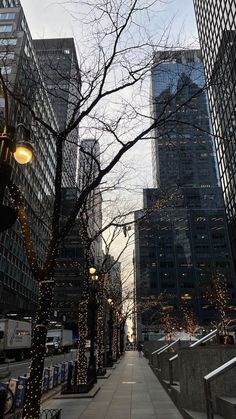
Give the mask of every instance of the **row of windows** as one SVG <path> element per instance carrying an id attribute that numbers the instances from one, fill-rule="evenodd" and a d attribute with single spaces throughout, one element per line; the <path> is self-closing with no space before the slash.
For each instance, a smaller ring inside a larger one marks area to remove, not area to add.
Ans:
<path id="1" fill-rule="evenodd" d="M 0 46 L 10 46 L 8 45 L 15 46 L 17 43 L 17 39 L 15 38 L 1 38 L 0 41 Z"/>

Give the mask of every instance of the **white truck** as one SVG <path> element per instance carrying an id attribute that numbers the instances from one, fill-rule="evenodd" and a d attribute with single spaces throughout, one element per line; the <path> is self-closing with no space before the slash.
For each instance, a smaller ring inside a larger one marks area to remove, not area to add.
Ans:
<path id="1" fill-rule="evenodd" d="M 6 358 L 12 359 L 13 357 L 16 361 L 20 361 L 25 358 L 30 356 L 31 341 L 32 335 L 32 328 L 30 322 L 14 320 L 10 319 L 0 319 L 0 362 L 4 362 Z"/>
<path id="2" fill-rule="evenodd" d="M 72 330 L 66 329 L 51 329 L 47 331 L 46 350 L 49 355 L 50 354 L 54 354 L 64 352 L 68 352 L 73 346 L 73 341 Z"/>

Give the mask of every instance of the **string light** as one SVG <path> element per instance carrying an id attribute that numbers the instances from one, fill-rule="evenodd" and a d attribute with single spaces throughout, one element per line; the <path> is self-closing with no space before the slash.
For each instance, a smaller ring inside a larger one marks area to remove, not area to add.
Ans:
<path id="1" fill-rule="evenodd" d="M 87 385 L 87 365 L 86 348 L 86 344 L 88 333 L 88 329 L 87 325 L 88 319 L 88 307 L 89 295 L 88 286 L 86 282 L 83 290 L 79 306 L 78 330 L 79 341 L 78 350 L 78 366 L 77 381 L 78 385 Z"/>
<path id="2" fill-rule="evenodd" d="M 228 290 L 227 281 L 225 277 L 222 273 L 218 272 L 213 276 L 211 283 L 211 288 L 208 289 L 205 295 L 205 297 L 210 305 L 216 309 L 219 319 L 217 326 L 218 330 L 222 332 L 225 336 L 227 333 L 227 326 L 230 321 L 230 319 L 228 315 L 229 305 L 231 298 L 230 294 Z"/>
<path id="3" fill-rule="evenodd" d="M 31 362 L 29 379 L 27 384 L 26 401 L 24 406 L 23 419 L 29 419 L 38 418 L 40 410 L 40 402 L 42 390 L 42 380 L 46 347 L 47 326 L 48 326 L 52 304 L 53 286 L 54 280 L 45 278 L 39 282 L 39 302 L 34 329 L 33 330 L 31 353 Z"/>

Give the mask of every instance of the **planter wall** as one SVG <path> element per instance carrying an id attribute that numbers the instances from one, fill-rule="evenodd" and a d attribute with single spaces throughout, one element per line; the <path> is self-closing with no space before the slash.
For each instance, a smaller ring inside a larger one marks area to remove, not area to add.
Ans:
<path id="1" fill-rule="evenodd" d="M 179 354 L 178 361 L 180 388 L 180 403 L 181 407 L 191 410 L 204 411 L 206 410 L 206 404 L 204 390 L 203 377 L 210 372 L 236 356 L 236 348 L 233 346 L 215 345 L 217 346 L 202 346 L 190 349 L 188 348 L 179 348 L 178 353 Z M 232 368 L 232 370 L 217 378 L 211 385 L 214 402 L 216 396 L 236 396 L 236 370 Z"/>

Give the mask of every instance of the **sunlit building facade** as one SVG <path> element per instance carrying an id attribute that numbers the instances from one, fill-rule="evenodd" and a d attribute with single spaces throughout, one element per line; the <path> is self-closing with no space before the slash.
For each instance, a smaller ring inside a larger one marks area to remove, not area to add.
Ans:
<path id="1" fill-rule="evenodd" d="M 22 166 L 13 163 L 12 179 L 19 187 L 25 199 L 27 212 L 29 216 L 33 242 L 40 264 L 44 259 L 50 232 L 48 228 L 51 212 L 51 198 L 54 192 L 55 158 L 55 143 L 49 132 L 39 123 L 33 120 L 29 108 L 39 117 L 43 119 L 54 128 L 57 129 L 57 123 L 53 109 L 47 95 L 42 88 L 42 81 L 30 33 L 25 16 L 19 1 L 11 0 L 2 0 L 0 4 L 0 64 L 2 73 L 10 90 L 26 104 L 26 106 L 9 96 L 9 114 L 10 124 L 13 128 L 22 123 L 30 130 L 31 139 L 35 152 L 35 157 L 30 165 Z M 18 221 L 13 227 L 0 235 L 0 315 L 13 314 L 21 316 L 34 313 L 37 297 L 37 285 L 32 276 L 26 257 L 20 226 Z M 4 126 L 5 102 L 4 96 L 2 94 L 0 99 L 1 121 L 1 130 Z M 23 129 L 18 135 L 24 135 Z"/>

